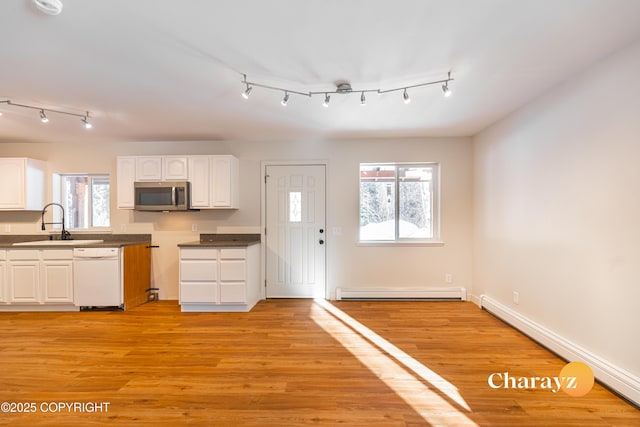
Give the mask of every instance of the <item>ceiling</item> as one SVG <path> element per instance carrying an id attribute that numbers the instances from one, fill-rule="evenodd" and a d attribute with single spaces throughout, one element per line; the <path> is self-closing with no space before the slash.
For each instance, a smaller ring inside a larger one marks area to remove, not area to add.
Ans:
<path id="1" fill-rule="evenodd" d="M 79 117 L 50 113 L 47 125 L 40 122 L 37 110 L 0 104 L 0 142 L 81 142 L 136 141 L 243 140 L 260 141 L 384 137 L 471 136 L 597 61 L 640 38 L 640 1 L 634 0 L 304 0 L 134 0 L 61 0 L 65 6 L 58 16 L 45 15 L 34 7 L 33 0 L 0 1 L 0 27 L 4 36 L 0 49 L 0 100 L 80 114 L 89 111 L 93 129 L 82 129 Z M 287 107 L 280 106 L 283 92 L 254 87 L 249 100 L 241 98 L 243 73 L 251 81 L 302 92 L 335 90 L 335 81 L 348 80 L 356 93 L 333 95 L 329 108 L 322 108 L 323 95 L 309 97 L 292 95 Z M 398 88 L 444 79 L 451 70 L 453 96 L 444 98 L 439 84 L 409 89 L 412 102 L 404 105 L 401 92 L 368 95 L 366 106 L 360 107 L 360 90 Z"/>

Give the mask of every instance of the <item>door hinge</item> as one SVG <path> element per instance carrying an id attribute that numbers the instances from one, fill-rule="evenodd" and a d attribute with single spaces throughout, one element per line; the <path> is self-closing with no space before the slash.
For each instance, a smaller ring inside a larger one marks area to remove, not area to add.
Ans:
<path id="1" fill-rule="evenodd" d="M 264 181 L 266 185 L 268 178 L 271 176 L 267 174 L 264 176 Z"/>

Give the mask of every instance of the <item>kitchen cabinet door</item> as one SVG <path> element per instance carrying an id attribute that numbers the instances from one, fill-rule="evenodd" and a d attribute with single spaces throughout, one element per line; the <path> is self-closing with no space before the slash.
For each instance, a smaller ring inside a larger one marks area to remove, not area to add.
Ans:
<path id="1" fill-rule="evenodd" d="M 43 290 L 43 302 L 64 302 L 73 303 L 73 260 L 61 261 L 55 261 L 47 260 L 42 262 L 41 267 L 41 286 Z"/>
<path id="2" fill-rule="evenodd" d="M 202 208 L 206 209 L 210 207 L 210 193 L 209 156 L 193 156 L 189 158 L 189 180 L 191 184 L 191 208 L 197 209 Z"/>
<path id="3" fill-rule="evenodd" d="M 166 156 L 162 158 L 162 179 L 166 181 L 184 181 L 188 180 L 189 176 L 188 171 L 188 158 L 183 156 Z"/>
<path id="4" fill-rule="evenodd" d="M 162 156 L 141 156 L 136 158 L 136 168 L 135 172 L 136 176 L 136 181 L 158 181 L 162 180 Z"/>
<path id="5" fill-rule="evenodd" d="M 238 208 L 239 184 L 239 163 L 236 157 L 229 155 L 221 155 L 219 156 L 212 156 L 210 162 L 210 176 L 211 182 L 210 193 L 210 203 L 212 208 Z"/>
<path id="6" fill-rule="evenodd" d="M 134 184 L 136 177 L 136 161 L 135 157 L 117 157 L 117 205 L 119 209 L 133 209 L 135 204 Z"/>
<path id="7" fill-rule="evenodd" d="M 0 210 L 41 210 L 45 203 L 45 185 L 46 179 L 45 175 L 46 165 L 43 161 L 25 158 L 0 158 Z"/>
<path id="8" fill-rule="evenodd" d="M 39 293 L 40 262 L 36 260 L 27 260 L 23 261 L 9 261 L 9 284 L 10 302 L 15 303 L 38 303 L 41 299 Z"/>

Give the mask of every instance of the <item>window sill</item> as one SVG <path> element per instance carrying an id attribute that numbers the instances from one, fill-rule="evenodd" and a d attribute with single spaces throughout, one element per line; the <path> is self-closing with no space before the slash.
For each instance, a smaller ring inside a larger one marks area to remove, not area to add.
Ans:
<path id="1" fill-rule="evenodd" d="M 356 246 L 360 246 L 367 247 L 365 246 L 384 247 L 396 246 L 423 247 L 441 247 L 445 245 L 444 241 L 431 240 L 433 241 L 417 241 L 413 242 L 405 241 L 358 241 Z"/>

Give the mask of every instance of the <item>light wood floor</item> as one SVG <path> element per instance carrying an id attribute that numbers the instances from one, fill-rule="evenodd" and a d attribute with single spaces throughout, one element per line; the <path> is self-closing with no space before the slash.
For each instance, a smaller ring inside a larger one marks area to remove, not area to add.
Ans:
<path id="1" fill-rule="evenodd" d="M 0 402 L 14 402 L 12 410 L 36 405 L 36 413 L 0 413 L 0 425 L 56 426 L 133 425 L 282 426 L 314 425 L 331 426 L 520 426 L 640 426 L 640 411 L 598 384 L 585 397 L 571 397 L 561 391 L 490 389 L 486 379 L 493 372 L 507 372 L 514 376 L 556 376 L 566 363 L 473 304 L 456 302 L 343 302 L 326 305 L 309 300 L 270 300 L 261 302 L 249 313 L 181 313 L 176 302 L 160 301 L 145 304 L 127 312 L 42 313 L 0 313 Z M 109 402 L 108 412 L 72 412 L 54 402 L 81 403 Z"/>

